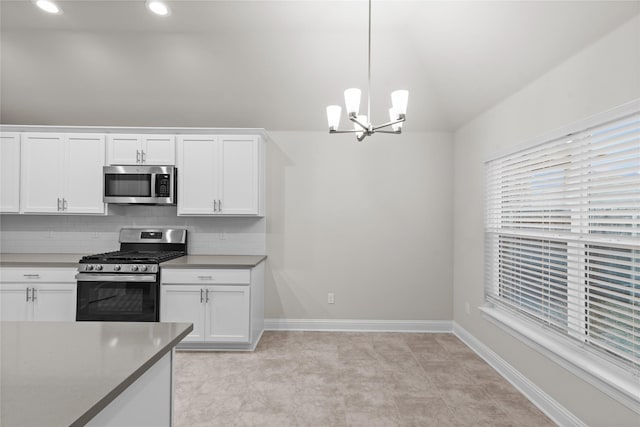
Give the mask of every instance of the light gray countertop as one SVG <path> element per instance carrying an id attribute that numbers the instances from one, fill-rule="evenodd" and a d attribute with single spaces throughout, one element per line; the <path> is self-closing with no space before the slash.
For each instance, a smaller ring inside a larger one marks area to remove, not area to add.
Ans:
<path id="1" fill-rule="evenodd" d="M 188 255 L 160 264 L 164 268 L 215 268 L 254 267 L 267 258 L 263 255 Z M 68 267 L 77 268 L 79 260 L 86 254 L 47 254 L 25 253 L 4 253 L 0 255 L 0 267 Z"/>
<path id="2" fill-rule="evenodd" d="M 215 268 L 254 267 L 267 258 L 265 255 L 188 255 L 183 257 L 178 258 L 162 263 L 161 266 L 164 269 L 170 269 L 208 268 Z"/>
<path id="3" fill-rule="evenodd" d="M 35 253 L 2 253 L 0 256 L 0 267 L 68 267 L 77 268 L 79 261 L 85 254 L 57 254 Z"/>
<path id="4" fill-rule="evenodd" d="M 152 322 L 136 323 L 114 322 L 0 322 L 1 347 L 0 394 L 0 425 L 16 427 L 29 426 L 59 426 L 84 425 L 183 339 L 194 327 L 189 323 L 162 323 Z"/>

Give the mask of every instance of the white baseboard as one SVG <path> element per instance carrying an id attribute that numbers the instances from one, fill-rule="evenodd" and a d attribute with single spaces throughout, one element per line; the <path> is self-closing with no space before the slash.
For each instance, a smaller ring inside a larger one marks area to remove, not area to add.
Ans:
<path id="1" fill-rule="evenodd" d="M 524 376 L 517 370 L 458 324 L 453 322 L 453 333 L 484 360 L 550 418 L 559 426 L 586 427 L 584 423 L 572 413 Z"/>
<path id="2" fill-rule="evenodd" d="M 327 319 L 265 319 L 265 330 L 270 331 L 327 331 L 360 332 L 428 332 L 433 333 L 452 332 L 453 328 L 453 322 L 448 320 L 438 321 L 423 321 L 373 320 L 328 319 Z"/>

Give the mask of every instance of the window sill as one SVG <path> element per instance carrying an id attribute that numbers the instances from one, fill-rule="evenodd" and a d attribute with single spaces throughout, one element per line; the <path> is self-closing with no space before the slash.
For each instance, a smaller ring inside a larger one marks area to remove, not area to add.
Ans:
<path id="1" fill-rule="evenodd" d="M 480 308 L 485 318 L 508 333 L 549 358 L 609 396 L 640 415 L 640 374 L 631 372 L 595 355 L 588 351 L 576 345 L 572 345 L 548 332 L 534 328 L 525 321 L 505 311 L 493 307 L 485 306 Z"/>

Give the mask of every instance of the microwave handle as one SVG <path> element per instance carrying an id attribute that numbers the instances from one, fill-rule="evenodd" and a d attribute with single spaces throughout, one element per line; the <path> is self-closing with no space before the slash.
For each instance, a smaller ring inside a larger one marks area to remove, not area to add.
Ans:
<path id="1" fill-rule="evenodd" d="M 151 197 L 157 197 L 158 193 L 157 182 L 157 174 L 155 173 L 151 173 L 151 188 L 152 192 Z"/>

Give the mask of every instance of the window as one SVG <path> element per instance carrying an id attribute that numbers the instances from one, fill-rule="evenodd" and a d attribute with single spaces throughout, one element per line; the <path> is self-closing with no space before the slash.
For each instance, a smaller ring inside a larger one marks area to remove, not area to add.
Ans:
<path id="1" fill-rule="evenodd" d="M 640 372 L 640 114 L 636 108 L 635 112 L 612 117 L 564 137 L 549 140 L 529 148 L 486 162 L 485 247 L 486 266 L 485 296 L 496 308 L 518 316 L 534 328 L 543 329 L 621 366 Z"/>

